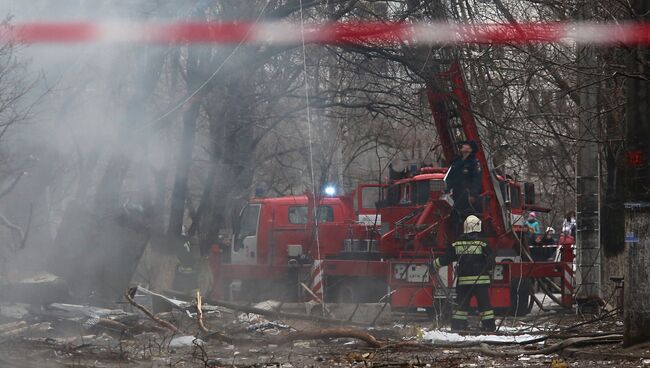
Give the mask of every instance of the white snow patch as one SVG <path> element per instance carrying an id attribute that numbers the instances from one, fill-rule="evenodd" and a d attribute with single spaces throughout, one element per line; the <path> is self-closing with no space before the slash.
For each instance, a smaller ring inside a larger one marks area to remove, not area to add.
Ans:
<path id="1" fill-rule="evenodd" d="M 498 332 L 503 333 L 509 333 L 507 332 L 516 333 L 520 333 L 524 332 L 544 334 L 546 332 L 548 332 L 548 329 L 545 330 L 544 328 L 532 326 L 523 325 L 521 326 L 513 327 L 505 326 L 501 326 L 498 330 Z"/>
<path id="2" fill-rule="evenodd" d="M 180 337 L 176 337 L 171 340 L 169 346 L 173 348 L 174 347 L 190 347 L 194 345 L 195 344 L 200 346 L 204 344 L 204 342 L 200 339 L 195 338 L 197 337 L 191 336 L 178 336 Z"/>
<path id="3" fill-rule="evenodd" d="M 511 342 L 518 343 L 525 342 L 542 337 L 542 335 L 533 335 L 529 334 L 517 335 L 462 335 L 453 332 L 442 330 L 424 330 L 422 339 L 433 343 L 440 342 Z"/>
<path id="4" fill-rule="evenodd" d="M 278 301 L 274 300 L 267 300 L 258 303 L 254 305 L 254 308 L 272 311 L 273 310 L 277 309 L 282 303 Z"/>

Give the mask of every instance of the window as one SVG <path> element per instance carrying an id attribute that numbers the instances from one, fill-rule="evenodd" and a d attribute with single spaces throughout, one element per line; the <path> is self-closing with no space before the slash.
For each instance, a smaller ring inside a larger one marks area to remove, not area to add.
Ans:
<path id="1" fill-rule="evenodd" d="M 405 183 L 407 184 L 402 184 L 401 187 L 400 204 L 407 204 L 411 203 L 411 184 L 409 183 Z"/>
<path id="2" fill-rule="evenodd" d="M 298 207 L 289 207 L 288 215 L 289 217 L 289 223 L 294 224 L 306 224 L 308 221 L 308 208 L 305 206 L 302 206 Z"/>
<path id="3" fill-rule="evenodd" d="M 306 224 L 308 221 L 308 206 L 291 206 L 288 210 L 288 217 L 289 223 L 294 224 Z M 318 221 L 319 223 L 328 222 L 334 222 L 334 212 L 332 206 L 319 206 L 317 210 Z"/>
<path id="4" fill-rule="evenodd" d="M 247 237 L 252 236 L 256 236 L 257 232 L 259 219 L 260 205 L 258 204 L 252 204 L 254 205 L 249 205 L 243 208 L 240 214 L 238 227 L 236 231 L 235 238 L 234 251 L 237 251 L 242 248 L 243 244 L 243 240 Z"/>
<path id="5" fill-rule="evenodd" d="M 382 188 L 380 187 L 364 187 L 362 190 L 362 202 L 361 204 L 363 209 L 375 209 L 376 205 L 380 198 L 380 192 Z"/>
<path id="6" fill-rule="evenodd" d="M 416 188 L 415 195 L 416 203 L 422 205 L 427 203 L 431 196 L 430 185 L 430 180 L 422 180 L 416 182 Z"/>
<path id="7" fill-rule="evenodd" d="M 520 208 L 521 205 L 520 200 L 520 192 L 519 188 L 513 185 L 513 186 L 509 187 L 511 188 L 511 207 L 514 208 Z"/>
<path id="8" fill-rule="evenodd" d="M 400 194 L 398 186 L 394 185 L 394 186 L 389 187 L 387 191 L 388 193 L 386 204 L 387 207 L 396 206 L 399 202 L 399 194 Z"/>
<path id="9" fill-rule="evenodd" d="M 332 207 L 330 206 L 319 206 L 317 212 L 318 221 L 319 223 L 328 222 L 333 222 L 334 220 L 334 212 Z"/>
<path id="10" fill-rule="evenodd" d="M 429 185 L 430 183 L 429 190 L 432 192 L 443 192 L 446 188 L 446 184 L 444 180 L 438 179 L 431 179 Z"/>

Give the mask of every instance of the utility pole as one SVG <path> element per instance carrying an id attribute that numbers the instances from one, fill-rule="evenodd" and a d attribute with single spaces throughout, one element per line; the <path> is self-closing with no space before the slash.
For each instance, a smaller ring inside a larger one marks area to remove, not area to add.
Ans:
<path id="1" fill-rule="evenodd" d="M 628 72 L 631 76 L 627 81 L 626 136 L 626 154 L 627 162 L 625 180 L 626 203 L 625 208 L 626 245 L 628 249 L 624 291 L 624 345 L 628 346 L 650 340 L 650 163 L 650 83 L 648 79 L 650 75 L 650 50 L 645 46 L 631 49 L 628 61 Z M 632 4 L 636 20 L 649 21 L 650 5 L 647 0 L 634 0 Z"/>
<path id="2" fill-rule="evenodd" d="M 579 96 L 580 100 L 580 119 L 578 132 L 579 148 L 577 159 L 576 195 L 577 201 L 577 247 L 578 275 L 580 282 L 576 299 L 586 307 L 595 307 L 601 299 L 601 255 L 599 226 L 600 222 L 600 206 L 599 149 L 598 86 L 593 77 L 597 64 L 594 45 L 581 46 L 578 55 L 582 71 L 578 79 L 580 88 Z M 594 11 L 594 6 L 591 1 L 584 1 L 582 5 L 582 15 L 585 20 L 593 19 Z"/>

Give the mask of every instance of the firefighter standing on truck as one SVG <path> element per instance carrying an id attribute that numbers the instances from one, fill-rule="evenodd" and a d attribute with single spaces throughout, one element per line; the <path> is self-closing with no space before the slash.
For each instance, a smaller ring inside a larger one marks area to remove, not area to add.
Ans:
<path id="1" fill-rule="evenodd" d="M 446 254 L 434 260 L 433 265 L 436 273 L 439 268 L 450 265 L 453 261 L 457 261 L 456 280 L 456 305 L 453 312 L 451 326 L 453 330 L 466 330 L 468 323 L 468 313 L 472 296 L 476 297 L 483 331 L 495 331 L 494 311 L 491 306 L 488 292 L 490 285 L 490 273 L 493 263 L 493 257 L 486 241 L 481 238 L 481 220 L 473 215 L 469 215 L 464 222 L 464 232 L 452 245 Z"/>
<path id="2" fill-rule="evenodd" d="M 464 141 L 459 143 L 460 149 L 460 155 L 453 162 L 445 179 L 448 193 L 451 190 L 451 195 L 454 202 L 452 210 L 451 219 L 453 226 L 453 231 L 455 235 L 459 234 L 464 220 L 468 215 L 478 215 L 481 211 L 479 197 L 482 191 L 482 179 L 480 162 L 475 155 L 479 149 L 475 141 Z"/>

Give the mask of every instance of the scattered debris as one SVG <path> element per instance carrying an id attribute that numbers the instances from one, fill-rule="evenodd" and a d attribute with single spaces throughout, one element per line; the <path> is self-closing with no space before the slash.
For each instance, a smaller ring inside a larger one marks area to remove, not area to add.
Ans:
<path id="1" fill-rule="evenodd" d="M 19 366 L 19 359 L 4 359 L 3 354 L 14 357 L 32 355 L 54 360 L 64 365 L 72 361 L 79 366 L 101 366 L 112 368 L 130 365 L 160 367 L 175 365 L 182 366 L 231 367 L 278 366 L 283 367 L 314 366 L 433 367 L 438 366 L 481 367 L 535 366 L 549 368 L 577 368 L 604 365 L 624 366 L 628 361 L 638 365 L 650 360 L 650 351 L 642 346 L 635 350 L 620 349 L 619 314 L 607 313 L 586 320 L 574 315 L 546 312 L 535 317 L 509 321 L 496 333 L 452 332 L 443 328 L 431 328 L 429 318 L 390 313 L 386 318 L 390 323 L 376 327 L 345 320 L 354 314 L 360 314 L 360 320 L 371 321 L 381 305 L 327 304 L 335 319 L 298 313 L 300 304 L 289 305 L 276 301 L 264 301 L 249 307 L 225 302 L 206 304 L 200 293 L 194 294 L 194 302 L 182 301 L 138 287 L 127 290 L 125 298 L 135 311 L 117 305 L 106 307 L 89 306 L 57 302 L 45 305 L 6 303 L 0 304 L 1 317 L 8 321 L 0 324 L 0 366 Z M 149 305 L 152 299 L 170 306 L 172 312 L 154 313 Z M 566 358 L 580 356 L 588 363 L 579 364 Z"/>
<path id="2" fill-rule="evenodd" d="M 190 307 L 191 303 L 186 302 L 173 298 L 168 297 L 161 294 L 156 293 L 145 288 L 140 286 L 137 286 L 129 290 L 135 290 L 133 295 L 134 299 L 137 294 L 150 296 L 163 303 L 167 304 L 167 305 L 176 309 L 184 309 Z"/>
<path id="3" fill-rule="evenodd" d="M 252 324 L 245 329 L 248 331 L 252 331 L 263 332 L 271 330 L 274 331 L 282 330 L 286 330 L 290 329 L 290 326 L 279 322 L 266 321 L 264 322 Z"/>
<path id="4" fill-rule="evenodd" d="M 134 301 L 133 297 L 138 289 L 137 287 L 128 290 L 125 294 L 126 299 L 135 307 L 144 313 L 148 317 L 155 322 L 163 327 L 168 329 L 175 333 L 181 333 L 181 331 L 175 326 L 167 321 L 161 319 L 155 316 L 153 313 Z"/>

